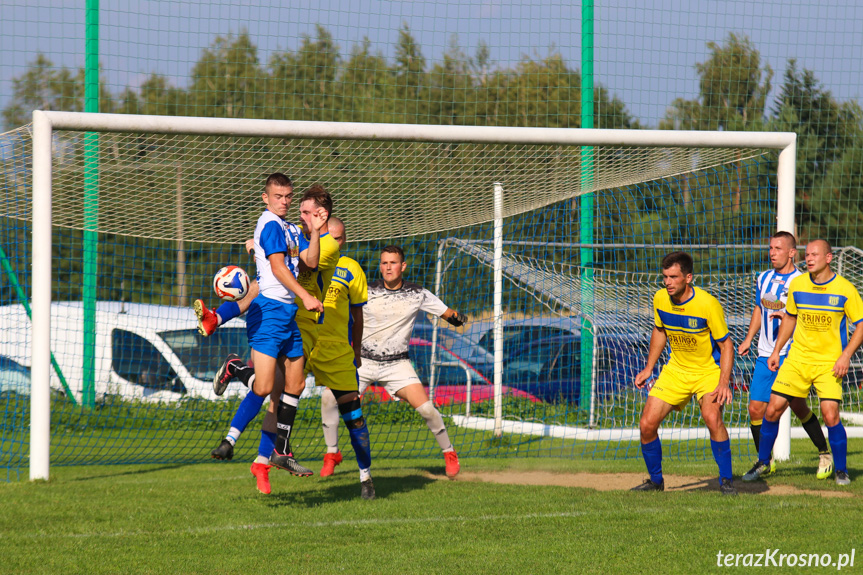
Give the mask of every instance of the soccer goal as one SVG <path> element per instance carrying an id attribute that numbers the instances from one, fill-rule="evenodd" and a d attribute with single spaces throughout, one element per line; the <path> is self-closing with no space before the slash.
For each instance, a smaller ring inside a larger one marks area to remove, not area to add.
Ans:
<path id="1" fill-rule="evenodd" d="M 348 250 L 374 280 L 379 248 L 399 242 L 408 254 L 408 279 L 434 289 L 449 306 L 467 313 L 473 320 L 458 332 L 422 318 L 412 341 L 418 371 L 451 423 L 460 453 L 482 455 L 517 453 L 617 457 L 637 454 L 637 417 L 645 397 L 627 381 L 644 361 L 649 333 L 649 293 L 660 287 L 658 261 L 667 250 L 687 249 L 696 257 L 698 284 L 720 297 L 734 330 L 750 314 L 752 275 L 764 266 L 763 243 L 775 229 L 794 231 L 795 135 L 791 133 L 594 130 L 303 122 L 48 112 L 35 112 L 32 126 L 16 132 L 24 156 L 32 152 L 32 189 L 13 164 L 3 163 L 6 207 L 3 268 L 18 290 L 0 307 L 0 321 L 10 329 L 0 344 L 0 355 L 30 374 L 30 434 L 4 427 L 3 436 L 19 446 L 4 455 L 7 468 L 21 463 L 28 435 L 30 478 L 48 478 L 49 458 L 56 464 L 203 461 L 228 423 L 243 388 L 234 383 L 225 401 L 212 396 L 209 382 L 222 357 L 245 344 L 241 318 L 205 340 L 196 335 L 189 305 L 197 296 L 213 302 L 211 275 L 226 263 L 253 267 L 242 247 L 260 211 L 260 193 L 265 175 L 280 170 L 294 177 L 298 189 L 322 182 L 335 197 L 336 213 L 347 222 Z M 378 457 L 431 454 L 435 448 L 404 407 L 373 395 L 365 407 Z M 701 456 L 706 447 L 696 412 L 689 408 L 668 422 L 683 456 Z M 318 458 L 320 432 L 314 393 L 310 393 L 298 442 Z M 745 427 L 745 366 L 739 368 L 737 399 L 726 414 L 730 425 Z M 18 414 L 27 411 L 20 393 L 15 396 Z"/>

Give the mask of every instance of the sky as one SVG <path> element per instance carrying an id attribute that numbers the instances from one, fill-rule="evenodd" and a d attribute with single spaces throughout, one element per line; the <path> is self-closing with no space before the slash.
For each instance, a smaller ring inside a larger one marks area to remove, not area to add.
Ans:
<path id="1" fill-rule="evenodd" d="M 315 35 L 315 23 L 329 29 L 344 56 L 367 37 L 375 50 L 392 59 L 400 27 L 407 23 L 430 64 L 440 59 L 453 40 L 470 56 L 482 41 L 490 46 L 492 60 L 498 67 L 511 68 L 524 56 L 540 58 L 558 50 L 571 68 L 581 69 L 581 3 L 562 0 L 444 0 L 437 2 L 401 0 L 235 0 L 231 1 L 101 0 L 100 52 L 104 73 L 113 92 L 139 85 L 152 71 L 167 76 L 174 85 L 185 87 L 194 63 L 218 35 L 248 31 L 264 64 L 273 52 L 298 48 L 303 35 Z M 863 3 L 858 0 L 690 0 L 595 0 L 595 78 L 626 104 L 629 111 L 645 125 L 655 127 L 674 98 L 695 98 L 699 92 L 695 65 L 709 58 L 708 42 L 724 43 L 730 32 L 747 35 L 773 70 L 774 96 L 789 58 L 797 58 L 800 67 L 813 70 L 818 78 L 839 100 L 863 99 Z M 57 64 L 76 68 L 84 65 L 85 0 L 0 0 L 0 109 L 8 104 L 12 91 L 12 78 L 23 73 L 39 51 Z"/>

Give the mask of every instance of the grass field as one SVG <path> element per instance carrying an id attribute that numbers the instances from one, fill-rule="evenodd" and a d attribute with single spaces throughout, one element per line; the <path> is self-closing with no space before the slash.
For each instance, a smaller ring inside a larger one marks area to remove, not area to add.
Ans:
<path id="1" fill-rule="evenodd" d="M 713 461 L 682 461 L 671 458 L 664 463 L 667 480 L 686 474 L 683 487 L 657 494 L 633 494 L 615 487 L 635 485 L 645 476 L 642 462 L 636 458 L 614 461 L 541 458 L 463 458 L 460 479 L 451 482 L 443 476 L 442 459 L 386 459 L 375 462 L 376 501 L 360 500 L 357 474 L 350 449 L 334 477 L 301 479 L 273 470 L 273 494 L 258 495 L 246 463 L 53 467 L 50 481 L 0 483 L 0 571 L 7 573 L 522 573 L 695 573 L 729 570 L 717 567 L 717 553 L 758 553 L 777 548 L 783 553 L 849 554 L 858 545 L 854 564 L 842 572 L 858 572 L 863 561 L 860 520 L 863 515 L 863 440 L 851 440 L 848 453 L 853 482 L 849 489 L 814 479 L 817 460 L 806 441 L 792 443 L 793 460 L 782 465 L 777 476 L 736 498 L 723 498 L 702 480 L 716 476 Z M 736 459 L 735 474 L 747 471 L 750 462 Z M 837 571 L 832 567 L 804 569 L 809 572 Z M 774 495 L 777 490 L 796 494 Z"/>

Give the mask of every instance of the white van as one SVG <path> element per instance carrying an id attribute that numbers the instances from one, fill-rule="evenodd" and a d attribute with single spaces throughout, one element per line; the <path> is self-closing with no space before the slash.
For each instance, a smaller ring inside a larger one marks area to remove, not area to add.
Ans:
<path id="1" fill-rule="evenodd" d="M 98 398 L 110 393 L 126 399 L 142 399 L 154 401 L 173 401 L 190 397 L 216 400 L 211 384 L 216 371 L 228 353 L 236 353 L 248 360 L 249 350 L 244 319 L 233 319 L 206 339 L 197 332 L 197 321 L 191 308 L 170 306 L 99 301 L 96 306 L 95 371 L 95 392 Z M 80 401 L 83 388 L 83 308 L 82 302 L 54 302 L 51 308 L 51 350 L 76 401 Z M 10 376 L 8 383 L 21 387 L 22 371 L 29 370 L 31 359 L 31 326 L 23 305 L 0 306 L 0 366 L 8 365 L 2 372 Z M 233 381 L 223 397 L 245 394 L 245 389 L 240 382 Z M 64 391 L 61 381 L 53 367 L 51 371 L 51 389 Z"/>

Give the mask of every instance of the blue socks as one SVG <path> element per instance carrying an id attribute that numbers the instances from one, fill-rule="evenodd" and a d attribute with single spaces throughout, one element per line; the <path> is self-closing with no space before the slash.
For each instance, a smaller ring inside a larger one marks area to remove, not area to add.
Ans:
<path id="1" fill-rule="evenodd" d="M 240 308 L 237 302 L 228 301 L 221 304 L 216 310 L 216 312 L 221 319 L 221 323 L 224 324 L 230 320 L 240 316 Z"/>
<path id="2" fill-rule="evenodd" d="M 834 462 L 834 467 L 836 471 L 847 471 L 847 434 L 841 421 L 832 427 L 827 427 L 829 442 L 833 456 Z"/>
<path id="3" fill-rule="evenodd" d="M 268 432 L 262 430 L 258 454 L 268 459 L 274 448 L 277 434 L 274 432 Z"/>
<path id="4" fill-rule="evenodd" d="M 249 391 L 238 408 L 231 423 L 231 427 L 244 431 L 248 425 L 259 413 L 265 399 L 265 397 L 258 396 L 255 392 Z"/>
<path id="5" fill-rule="evenodd" d="M 711 440 L 711 447 L 714 458 L 719 468 L 719 474 L 721 479 L 732 479 L 732 462 L 730 444 L 730 440 L 726 438 L 726 440 L 719 442 Z"/>
<path id="6" fill-rule="evenodd" d="M 371 457 L 369 431 L 367 426 L 364 421 L 362 426 L 358 428 L 348 425 L 349 434 L 351 443 L 354 450 L 357 462 L 360 469 L 368 469 L 371 465 Z"/>
<path id="7" fill-rule="evenodd" d="M 761 433 L 759 451 L 759 460 L 763 463 L 769 463 L 775 442 L 778 435 L 779 427 L 779 421 L 772 422 L 764 418 L 761 428 Z"/>
<path id="8" fill-rule="evenodd" d="M 655 483 L 660 484 L 664 481 L 661 468 L 662 458 L 662 450 L 661 443 L 658 437 L 656 439 L 646 444 L 641 444 L 642 453 L 651 480 Z"/>

